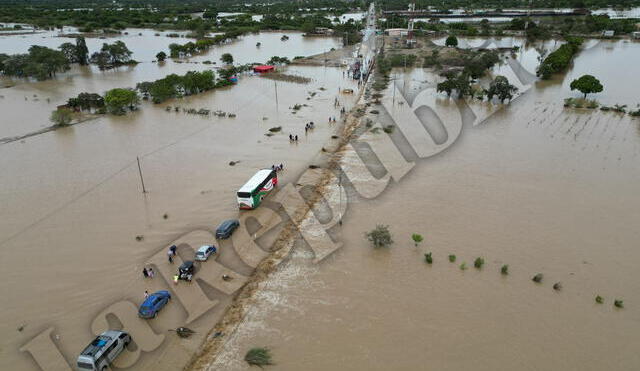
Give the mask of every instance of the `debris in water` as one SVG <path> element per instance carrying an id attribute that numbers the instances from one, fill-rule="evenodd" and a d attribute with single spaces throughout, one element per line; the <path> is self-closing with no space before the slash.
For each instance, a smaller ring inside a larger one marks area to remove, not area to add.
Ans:
<path id="1" fill-rule="evenodd" d="M 309 165 L 308 168 L 311 169 L 316 169 L 320 167 L 316 165 L 315 165 Z"/>
<path id="2" fill-rule="evenodd" d="M 558 282 L 553 285 L 553 289 L 557 291 L 561 290 L 562 288 L 561 282 Z"/>
<path id="3" fill-rule="evenodd" d="M 282 126 L 276 126 L 278 127 L 273 127 L 268 130 L 273 133 L 278 132 L 280 132 L 282 128 Z"/>
<path id="4" fill-rule="evenodd" d="M 229 113 L 228 116 L 230 118 L 235 118 L 236 116 L 236 114 L 234 113 Z"/>
<path id="5" fill-rule="evenodd" d="M 273 133 L 265 133 L 265 137 L 266 136 L 270 137 L 274 135 Z"/>
<path id="6" fill-rule="evenodd" d="M 22 324 L 24 325 L 20 325 L 17 329 L 18 332 L 22 332 L 26 326 L 26 324 Z"/>
<path id="7" fill-rule="evenodd" d="M 332 135 L 331 138 L 334 139 L 338 139 L 338 136 L 336 135 Z"/>
<path id="8" fill-rule="evenodd" d="M 230 161 L 229 164 L 229 166 L 234 166 L 240 162 L 241 161 Z"/>
<path id="9" fill-rule="evenodd" d="M 135 237 L 136 241 L 140 242 L 141 241 L 144 239 L 144 236 L 140 235 L 138 235 Z"/>
<path id="10" fill-rule="evenodd" d="M 172 329 L 167 330 L 170 331 L 174 331 L 182 338 L 187 338 L 189 337 L 196 332 L 188 328 L 184 327 L 178 327 L 178 328 L 174 330 Z"/>
<path id="11" fill-rule="evenodd" d="M 261 119 L 264 121 L 268 120 L 268 116 L 267 118 L 266 116 Z"/>
<path id="12" fill-rule="evenodd" d="M 283 81 L 301 84 L 307 84 L 311 82 L 311 78 L 301 76 L 276 72 L 261 74 L 260 77 L 274 80 Z"/>
<path id="13" fill-rule="evenodd" d="M 167 213 L 166 212 L 163 216 L 163 219 L 168 219 L 168 217 L 169 217 Z"/>

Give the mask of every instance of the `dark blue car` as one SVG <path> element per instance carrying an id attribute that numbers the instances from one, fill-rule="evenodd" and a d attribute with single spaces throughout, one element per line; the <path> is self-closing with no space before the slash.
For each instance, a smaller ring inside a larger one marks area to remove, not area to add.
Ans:
<path id="1" fill-rule="evenodd" d="M 215 235 L 217 239 L 224 239 L 229 238 L 234 231 L 239 225 L 239 221 L 235 219 L 230 219 L 222 222 L 218 227 L 216 231 L 216 235 Z"/>
<path id="2" fill-rule="evenodd" d="M 141 318 L 155 318 L 157 314 L 167 303 L 171 299 L 171 295 L 168 291 L 162 290 L 149 295 L 147 299 L 142 303 L 139 309 L 138 313 Z"/>

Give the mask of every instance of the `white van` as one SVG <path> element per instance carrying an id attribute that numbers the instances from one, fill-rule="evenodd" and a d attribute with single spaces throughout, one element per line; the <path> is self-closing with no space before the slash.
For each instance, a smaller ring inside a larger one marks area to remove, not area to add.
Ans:
<path id="1" fill-rule="evenodd" d="M 77 361 L 77 369 L 80 371 L 92 370 L 93 371 L 101 371 L 106 370 L 116 357 L 128 346 L 131 341 L 130 335 L 126 332 L 114 330 L 109 330 L 96 337 L 80 354 Z"/>

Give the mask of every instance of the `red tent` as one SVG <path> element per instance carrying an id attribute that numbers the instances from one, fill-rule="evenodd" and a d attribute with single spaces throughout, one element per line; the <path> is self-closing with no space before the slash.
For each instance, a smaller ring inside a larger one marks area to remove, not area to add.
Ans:
<path id="1" fill-rule="evenodd" d="M 271 65 L 262 65 L 260 66 L 254 66 L 253 69 L 254 72 L 259 73 L 270 72 L 275 70 L 275 67 Z"/>

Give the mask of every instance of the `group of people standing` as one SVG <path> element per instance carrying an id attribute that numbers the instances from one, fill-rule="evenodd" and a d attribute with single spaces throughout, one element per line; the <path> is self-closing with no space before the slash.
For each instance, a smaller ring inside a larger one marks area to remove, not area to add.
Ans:
<path id="1" fill-rule="evenodd" d="M 142 272 L 144 277 L 147 278 L 153 278 L 155 275 L 155 273 L 151 267 L 148 268 L 144 267 Z"/>

